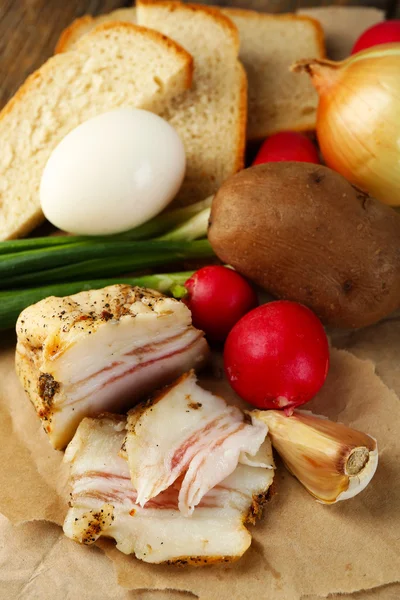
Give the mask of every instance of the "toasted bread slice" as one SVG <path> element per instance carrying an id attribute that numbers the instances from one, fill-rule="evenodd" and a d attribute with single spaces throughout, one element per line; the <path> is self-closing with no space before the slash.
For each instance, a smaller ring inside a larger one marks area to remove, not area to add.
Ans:
<path id="1" fill-rule="evenodd" d="M 301 131 L 315 129 L 316 120 L 317 95 L 307 76 L 290 73 L 289 67 L 294 61 L 307 57 L 323 57 L 325 53 L 323 34 L 320 23 L 315 19 L 293 14 L 279 15 L 270 15 L 248 10 L 229 8 L 222 8 L 222 12 L 234 22 L 239 30 L 240 42 L 240 58 L 246 70 L 248 78 L 248 126 L 247 137 L 251 140 L 261 139 L 279 130 L 296 130 Z M 118 17 L 134 23 L 137 16 L 136 8 L 127 8 L 94 18 L 87 16 L 77 20 L 63 33 L 57 46 L 57 51 L 64 51 L 72 47 L 76 40 L 97 23 L 107 19 L 112 20 Z"/>
<path id="2" fill-rule="evenodd" d="M 228 8 L 222 11 L 234 22 L 238 29 L 241 43 L 240 56 L 248 76 L 249 92 L 248 128 L 247 135 L 250 140 L 262 139 L 278 131 L 287 130 L 305 131 L 314 129 L 316 124 L 316 110 L 318 102 L 317 94 L 312 85 L 309 77 L 289 72 L 290 65 L 301 58 L 321 58 L 325 55 L 323 30 L 319 22 L 311 18 L 292 14 L 270 15 L 248 10 Z"/>
<path id="3" fill-rule="evenodd" d="M 0 155 L 0 240 L 10 239 L 26 234 L 42 221 L 44 217 L 40 208 L 39 189 L 42 172 L 52 151 L 69 132 L 82 122 L 101 113 L 120 107 L 134 107 L 159 112 L 169 100 L 191 86 L 193 67 L 191 56 L 180 46 L 159 33 L 127 23 L 102 24 L 80 40 L 73 51 L 52 57 L 38 70 L 30 76 L 0 114 L 0 135 L 2 142 L 2 151 Z"/>

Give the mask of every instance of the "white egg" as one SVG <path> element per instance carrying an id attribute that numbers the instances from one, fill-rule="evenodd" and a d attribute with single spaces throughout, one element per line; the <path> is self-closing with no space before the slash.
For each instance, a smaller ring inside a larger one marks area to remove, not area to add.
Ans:
<path id="1" fill-rule="evenodd" d="M 174 197 L 182 184 L 186 166 L 185 153 L 182 141 L 173 127 L 159 116 L 144 110 L 126 108 L 104 113 L 81 124 L 67 135 L 53 151 L 43 172 L 40 190 L 40 198 L 42 209 L 47 219 L 58 228 L 76 234 L 99 235 L 122 232 L 144 223 L 162 211 Z"/>

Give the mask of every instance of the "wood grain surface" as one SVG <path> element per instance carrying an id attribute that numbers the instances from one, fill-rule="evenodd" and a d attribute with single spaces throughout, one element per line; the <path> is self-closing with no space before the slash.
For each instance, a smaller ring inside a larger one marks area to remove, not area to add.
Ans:
<path id="1" fill-rule="evenodd" d="M 8 101 L 28 75 L 42 64 L 52 53 L 61 31 L 74 19 L 86 13 L 94 14 L 105 13 L 119 7 L 132 5 L 132 1 L 110 0 L 0 0 L 0 108 Z M 400 0 L 335 0 L 286 0 L 203 0 L 203 3 L 237 6 L 269 12 L 289 12 L 301 7 L 335 4 L 353 4 L 374 6 L 385 9 L 392 16 L 400 16 Z"/>

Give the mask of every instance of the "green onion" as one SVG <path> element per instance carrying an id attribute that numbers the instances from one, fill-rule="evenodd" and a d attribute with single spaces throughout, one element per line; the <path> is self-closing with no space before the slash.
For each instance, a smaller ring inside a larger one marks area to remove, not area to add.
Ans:
<path id="1" fill-rule="evenodd" d="M 87 238 L 82 236 L 49 236 L 43 237 L 21 239 L 5 241 L 0 242 L 0 258 L 5 255 L 28 251 L 36 249 L 57 247 L 61 245 L 74 244 L 78 242 L 87 241 Z"/>
<path id="2" fill-rule="evenodd" d="M 0 256 L 0 277 L 2 284 L 9 278 L 26 273 L 30 274 L 34 271 L 63 266 L 99 258 L 107 260 L 108 258 L 117 257 L 128 258 L 146 261 L 147 256 L 151 257 L 155 254 L 161 255 L 178 252 L 185 248 L 186 241 L 173 242 L 148 240 L 140 242 L 119 241 L 95 242 L 89 242 L 67 245 L 44 249 L 32 250 Z M 134 262 L 133 264 L 136 268 L 140 263 Z M 151 265 L 155 264 L 151 258 Z M 189 242 L 189 246 L 193 243 Z"/>
<path id="3" fill-rule="evenodd" d="M 188 220 L 171 231 L 155 239 L 162 241 L 173 241 L 196 240 L 207 236 L 207 232 L 210 213 L 210 208 L 205 208 Z"/>
<path id="4" fill-rule="evenodd" d="M 0 255 L 16 253 L 45 248 L 53 248 L 62 245 L 90 242 L 136 241 L 154 238 L 161 235 L 170 230 L 175 228 L 211 206 L 212 196 L 205 200 L 186 207 L 173 210 L 159 215 L 140 226 L 136 228 L 120 234 L 107 236 L 50 236 L 6 241 L 0 242 Z M 197 237 L 203 237 L 206 235 L 202 234 Z"/>
<path id="5" fill-rule="evenodd" d="M 16 287 L 48 284 L 50 282 L 63 282 L 89 278 L 106 277 L 112 277 L 133 271 L 192 259 L 196 259 L 215 256 L 207 239 L 198 241 L 180 242 L 147 241 L 143 242 L 124 242 L 112 244 L 112 254 L 108 255 L 106 244 L 89 254 L 100 257 L 89 260 L 76 261 L 71 264 L 64 264 L 64 252 L 78 260 L 79 253 L 73 252 L 73 248 L 63 247 L 63 252 L 61 256 L 61 266 L 57 265 L 58 258 L 54 249 L 50 253 L 50 257 L 44 256 L 44 266 L 54 268 L 47 268 L 40 270 L 40 261 L 35 263 L 35 271 L 31 260 L 29 268 L 25 267 L 23 273 L 13 275 L 13 264 L 9 264 L 9 270 L 3 266 L 8 262 L 0 263 L 1 276 L 0 283 L 0 289 L 10 289 Z M 81 252 L 81 258 L 86 258 L 88 250 L 86 246 Z M 120 251 L 113 247 L 120 246 Z M 23 268 L 23 263 L 16 269 Z M 27 252 L 24 256 L 26 261 Z"/>
<path id="6" fill-rule="evenodd" d="M 196 216 L 197 214 L 202 212 L 206 209 L 210 210 L 213 198 L 213 195 L 192 205 L 161 214 L 139 227 L 135 229 L 120 235 L 122 239 L 139 240 L 155 238 L 168 231 L 175 228 Z M 202 230 L 196 238 L 185 238 L 186 240 L 191 239 L 195 239 L 206 236 L 207 232 Z"/>
<path id="7" fill-rule="evenodd" d="M 50 285 L 42 287 L 38 287 L 22 290 L 4 291 L 0 292 L 0 330 L 10 329 L 14 326 L 20 313 L 27 307 L 49 296 L 68 296 L 85 290 L 96 289 L 100 289 L 107 286 L 119 283 L 124 283 L 135 286 L 147 287 L 163 293 L 170 293 L 173 295 L 174 289 L 180 289 L 188 278 L 192 275 L 192 271 L 186 272 L 148 275 L 136 277 L 126 277 L 122 276 L 118 278 L 83 281 Z"/>
<path id="8" fill-rule="evenodd" d="M 202 259 L 214 256 L 213 250 L 206 237 L 212 197 L 202 202 L 162 214 L 133 230 L 113 236 L 65 236 L 43 237 L 0 242 L 0 290 L 0 319 L 0 330 L 13 327 L 21 310 L 51 295 L 64 296 L 91 289 L 97 289 L 117 283 L 125 283 L 147 287 L 182 298 L 186 292 L 184 284 L 193 272 L 152 275 L 134 276 L 126 274 L 164 265 L 179 263 L 193 259 Z"/>

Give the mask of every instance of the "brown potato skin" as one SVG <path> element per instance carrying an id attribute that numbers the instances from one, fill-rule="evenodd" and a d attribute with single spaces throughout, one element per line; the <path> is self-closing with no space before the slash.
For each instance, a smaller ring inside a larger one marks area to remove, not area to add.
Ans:
<path id="1" fill-rule="evenodd" d="M 210 243 L 219 258 L 278 298 L 294 300 L 310 307 L 326 325 L 344 328 L 358 328 L 375 323 L 400 306 L 400 215 L 352 185 L 339 174 L 321 165 L 293 162 L 276 162 L 256 166 L 242 171 L 231 177 L 220 188 L 213 201 L 208 235 Z"/>

